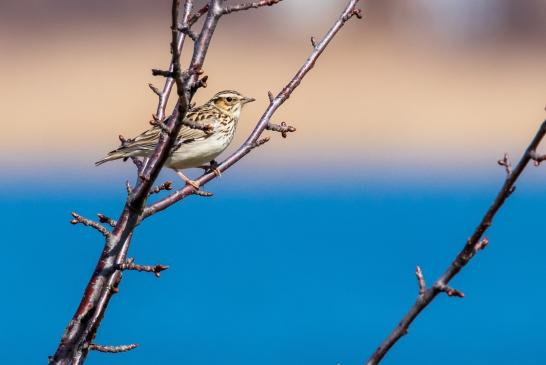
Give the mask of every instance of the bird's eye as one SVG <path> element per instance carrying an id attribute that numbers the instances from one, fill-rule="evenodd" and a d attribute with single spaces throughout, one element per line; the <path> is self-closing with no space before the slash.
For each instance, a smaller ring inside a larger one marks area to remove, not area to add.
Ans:
<path id="1" fill-rule="evenodd" d="M 228 97 L 226 98 L 227 102 L 232 102 L 233 98 L 232 97 Z"/>

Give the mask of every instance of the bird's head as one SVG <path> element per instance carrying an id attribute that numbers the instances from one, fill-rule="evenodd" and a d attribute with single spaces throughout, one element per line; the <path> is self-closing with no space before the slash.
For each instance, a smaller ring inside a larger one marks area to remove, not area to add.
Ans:
<path id="1" fill-rule="evenodd" d="M 255 100 L 254 98 L 246 97 L 236 91 L 230 90 L 226 90 L 220 92 L 213 96 L 210 102 L 211 102 L 219 109 L 223 111 L 232 115 L 238 114 L 241 110 L 244 105 Z"/>

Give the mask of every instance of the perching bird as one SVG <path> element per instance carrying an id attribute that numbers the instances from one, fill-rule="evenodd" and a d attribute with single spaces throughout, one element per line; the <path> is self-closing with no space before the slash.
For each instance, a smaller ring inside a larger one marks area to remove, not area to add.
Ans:
<path id="1" fill-rule="evenodd" d="M 214 170 L 213 160 L 227 148 L 233 139 L 242 108 L 246 104 L 256 99 L 245 97 L 238 92 L 230 90 L 226 90 L 215 94 L 206 104 L 193 108 L 187 112 L 185 119 L 190 121 L 212 126 L 212 132 L 207 133 L 199 129 L 193 129 L 185 125 L 182 126 L 169 157 L 165 162 L 165 166 L 174 169 L 185 182 L 199 189 L 199 184 L 185 176 L 180 170 L 188 168 L 203 167 L 207 164 Z M 134 157 L 149 157 L 153 152 L 159 140 L 162 128 L 155 126 L 136 137 L 127 141 L 119 148 L 108 153 L 106 157 L 95 163 L 97 166 L 109 161 Z"/>

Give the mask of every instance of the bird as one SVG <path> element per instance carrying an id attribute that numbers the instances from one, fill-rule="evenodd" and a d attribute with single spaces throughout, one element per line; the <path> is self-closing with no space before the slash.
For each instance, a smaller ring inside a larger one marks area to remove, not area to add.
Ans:
<path id="1" fill-rule="evenodd" d="M 164 166 L 173 169 L 184 182 L 198 190 L 200 186 L 198 182 L 190 179 L 182 173 L 181 169 L 194 168 L 202 168 L 210 170 L 219 175 L 215 158 L 227 148 L 233 139 L 243 106 L 256 100 L 254 98 L 246 97 L 234 90 L 225 90 L 217 93 L 205 104 L 192 108 L 186 113 L 185 120 L 211 126 L 213 131 L 204 131 L 200 129 L 195 129 L 183 124 L 167 159 Z M 120 147 L 110 152 L 103 158 L 94 164 L 98 166 L 106 162 L 121 159 L 126 159 L 132 157 L 150 157 L 155 149 L 162 131 L 160 126 L 156 125 L 134 138 L 126 140 Z"/>

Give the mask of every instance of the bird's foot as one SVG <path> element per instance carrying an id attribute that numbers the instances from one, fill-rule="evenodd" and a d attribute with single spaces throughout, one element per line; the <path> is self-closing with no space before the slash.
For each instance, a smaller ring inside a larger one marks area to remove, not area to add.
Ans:
<path id="1" fill-rule="evenodd" d="M 176 174 L 184 181 L 186 185 L 189 185 L 193 187 L 197 190 L 201 189 L 200 188 L 200 184 L 197 181 L 193 180 L 192 180 L 186 176 L 180 171 L 176 171 Z"/>

